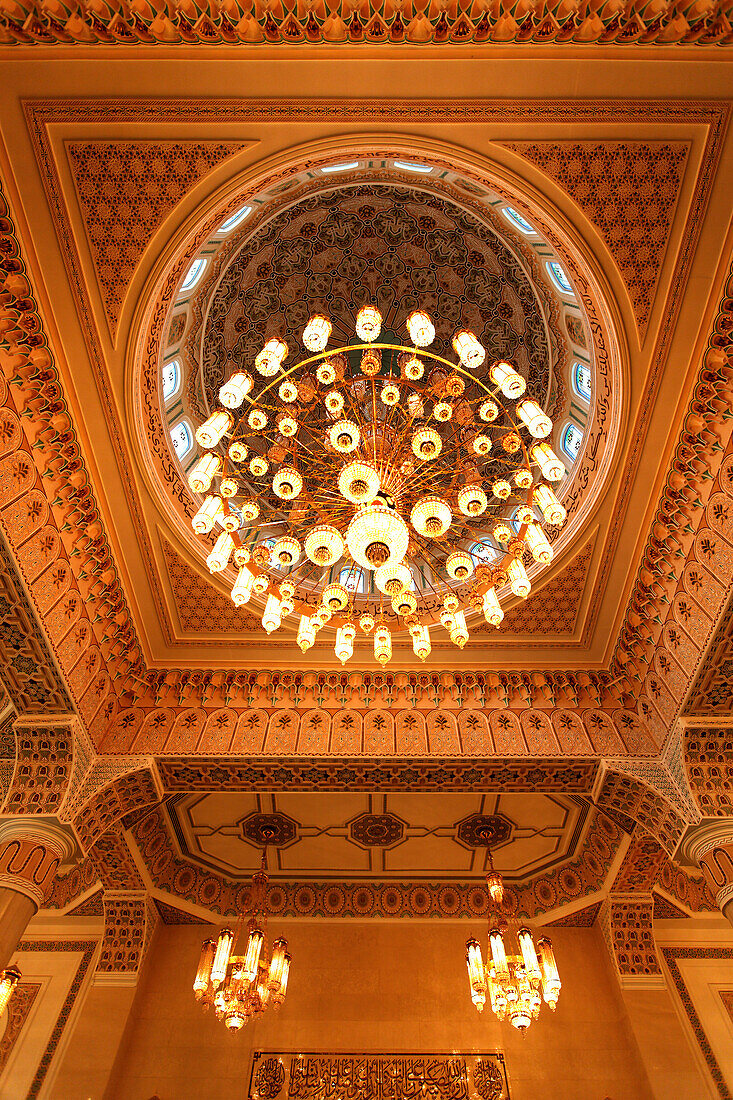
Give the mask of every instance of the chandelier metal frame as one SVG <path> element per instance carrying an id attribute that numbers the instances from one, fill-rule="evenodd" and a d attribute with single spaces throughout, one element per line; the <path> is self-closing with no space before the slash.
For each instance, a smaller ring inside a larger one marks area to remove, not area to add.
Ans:
<path id="1" fill-rule="evenodd" d="M 415 652 L 423 661 L 431 651 L 429 628 L 440 620 L 457 646 L 469 640 L 466 615 L 482 610 L 487 621 L 498 627 L 504 616 L 497 593 L 508 584 L 514 594 L 526 599 L 531 587 L 522 559 L 527 553 L 546 564 L 553 556 L 541 522 L 562 525 L 566 513 L 548 484 L 536 481 L 536 470 L 555 482 L 564 476 L 565 467 L 544 441 L 553 425 L 536 403 L 523 397 L 525 382 L 508 361 L 496 360 L 490 368 L 491 386 L 464 365 L 480 366 L 487 354 L 472 333 L 459 332 L 453 340 L 460 362 L 452 361 L 425 346 L 378 339 L 381 314 L 367 306 L 356 318 L 372 311 L 379 319 L 375 337 L 320 350 L 283 369 L 288 345 L 272 338 L 254 362 L 266 383 L 253 395 L 254 378 L 240 367 L 219 390 L 221 405 L 195 433 L 200 446 L 210 448 L 188 474 L 192 490 L 207 495 L 192 524 L 204 536 L 223 528 L 207 560 L 211 572 L 223 572 L 232 558 L 239 571 L 231 598 L 240 606 L 255 592 L 266 599 L 263 626 L 271 633 L 288 614 L 301 613 L 298 643 L 305 652 L 325 623 L 336 630 L 336 652 L 343 663 L 353 654 L 357 618 L 365 635 L 375 630 L 375 655 L 382 664 L 390 659 L 392 631 L 409 630 Z M 490 566 L 470 551 L 479 543 L 493 558 Z M 273 548 L 256 537 L 269 532 L 276 536 Z M 370 544 L 361 545 L 373 530 L 385 533 Z M 316 315 L 305 329 L 320 321 L 331 331 L 327 318 Z M 522 417 L 509 407 L 512 400 L 524 409 Z M 444 556 L 448 531 L 454 552 Z M 270 487 L 253 484 L 271 474 Z M 343 559 L 335 580 L 328 574 Z M 374 571 L 379 595 L 367 574 Z M 219 493 L 208 492 L 215 478 Z"/>

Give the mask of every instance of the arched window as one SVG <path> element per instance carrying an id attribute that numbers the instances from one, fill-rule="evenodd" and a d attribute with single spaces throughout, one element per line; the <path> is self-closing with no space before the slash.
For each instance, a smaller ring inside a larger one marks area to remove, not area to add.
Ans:
<path id="1" fill-rule="evenodd" d="M 504 216 L 517 228 L 525 235 L 536 235 L 536 231 L 532 225 L 517 211 L 513 208 L 509 207 L 504 207 L 503 212 Z"/>
<path id="2" fill-rule="evenodd" d="M 587 401 L 590 401 L 591 395 L 591 373 L 588 365 L 580 362 L 573 363 L 573 385 L 575 390 L 578 395 Z"/>
<path id="3" fill-rule="evenodd" d="M 562 266 L 557 261 L 549 261 L 547 264 L 547 269 L 554 284 L 563 293 L 569 295 L 574 296 L 573 288 Z"/>
<path id="4" fill-rule="evenodd" d="M 489 564 L 496 560 L 499 555 L 495 547 L 486 542 L 474 542 L 469 549 L 469 552 L 477 562 Z"/>
<path id="5" fill-rule="evenodd" d="M 583 439 L 583 434 L 576 425 L 571 423 L 567 425 L 562 435 L 561 444 L 562 449 L 568 457 L 574 462 L 577 458 Z"/>
<path id="6" fill-rule="evenodd" d="M 178 459 L 181 460 L 189 453 L 193 446 L 193 434 L 189 425 L 185 420 L 181 420 L 171 431 L 171 440 Z"/>
<path id="7" fill-rule="evenodd" d="M 425 165 L 409 162 L 395 160 L 394 165 L 396 168 L 421 174 L 428 174 L 433 171 L 432 167 Z"/>
<path id="8" fill-rule="evenodd" d="M 207 262 L 206 257 L 198 257 L 192 264 L 180 288 L 180 293 L 186 293 L 193 289 L 203 275 Z"/>
<path id="9" fill-rule="evenodd" d="M 229 218 L 224 221 L 217 231 L 219 235 L 225 235 L 229 233 L 241 223 L 252 211 L 252 207 L 247 204 L 235 212 Z"/>
<path id="10" fill-rule="evenodd" d="M 348 162 L 322 167 L 320 171 L 324 174 L 330 174 L 337 173 L 357 168 L 359 167 L 359 161 L 352 162 Z"/>
<path id="11" fill-rule="evenodd" d="M 357 570 L 347 566 L 342 569 L 339 574 L 338 581 L 351 593 L 364 593 L 366 590 L 366 579 L 364 570 Z"/>
<path id="12" fill-rule="evenodd" d="M 176 359 L 164 364 L 162 371 L 162 390 L 164 403 L 173 397 L 179 388 L 181 378 L 179 361 Z"/>

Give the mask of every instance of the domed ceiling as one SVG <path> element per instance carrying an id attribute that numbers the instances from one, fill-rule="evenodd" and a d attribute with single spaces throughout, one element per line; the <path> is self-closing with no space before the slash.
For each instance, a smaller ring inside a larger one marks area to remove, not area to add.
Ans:
<path id="1" fill-rule="evenodd" d="M 257 195 L 242 195 L 240 208 L 228 202 L 228 215 L 193 260 L 170 309 L 165 346 L 161 348 L 161 415 L 171 434 L 173 466 L 165 481 L 185 507 L 188 546 L 192 546 L 189 523 L 203 497 L 182 484 L 173 491 L 170 478 L 186 480 L 202 452 L 194 440 L 195 429 L 219 407 L 219 388 L 237 370 L 250 370 L 266 341 L 276 336 L 288 345 L 288 367 L 303 360 L 302 332 L 312 314 L 323 312 L 333 325 L 328 348 L 353 345 L 356 314 L 363 305 L 375 305 L 382 315 L 381 341 L 404 346 L 406 317 L 413 309 L 424 309 L 434 321 L 437 336 L 429 351 L 455 361 L 451 340 L 458 328 L 472 331 L 486 350 L 486 361 L 472 373 L 477 386 L 491 386 L 490 369 L 495 360 L 509 359 L 526 384 L 526 395 L 555 421 L 550 443 L 566 469 L 556 494 L 570 497 L 575 530 L 579 519 L 577 474 L 597 401 L 593 350 L 583 306 L 571 280 L 577 269 L 566 265 L 529 218 L 497 194 L 462 176 L 424 164 L 419 180 L 398 169 L 399 161 L 375 176 L 368 161 L 310 171 Z M 266 507 L 257 522 L 266 547 L 287 533 L 287 518 L 271 490 L 242 466 L 235 471 L 241 489 Z M 463 531 L 454 547 L 473 556 L 475 566 L 497 564 L 503 549 Z M 445 564 L 445 550 L 429 563 L 423 554 L 413 587 L 426 598 L 434 617 L 440 603 L 429 574 Z M 337 564 L 325 579 L 348 585 L 354 605 L 375 594 L 378 604 L 366 610 L 381 615 L 379 595 L 369 581 L 356 581 Z M 258 452 L 270 461 L 270 480 L 278 462 L 290 462 L 286 448 L 271 447 L 271 440 Z M 556 553 L 569 543 L 569 531 L 554 527 L 546 533 Z M 552 558 L 537 562 L 525 552 L 524 563 L 533 584 Z M 445 455 L 430 491 L 439 491 L 451 460 Z M 296 607 L 318 602 L 309 580 L 306 593 L 296 595 Z M 497 518 L 512 523 L 519 500 L 509 500 Z M 307 401 L 300 410 L 307 428 L 317 430 Z M 464 587 L 468 617 L 476 612 L 476 598 Z M 512 603 L 513 595 L 503 580 L 498 586 L 503 602 Z M 231 567 L 218 575 L 229 589 L 236 573 Z M 217 530 L 199 547 L 207 557 Z M 502 474 L 488 467 L 477 476 L 491 479 Z M 271 566 L 271 587 L 278 584 L 278 567 Z M 325 521 L 316 512 L 306 525 Z M 584 474 L 581 495 L 593 479 Z M 252 610 L 261 602 L 256 587 Z M 326 173 L 350 169 L 338 178 Z"/>
<path id="2" fill-rule="evenodd" d="M 281 335 L 295 352 L 303 328 L 314 311 L 326 312 L 334 327 L 330 345 L 348 344 L 353 336 L 355 315 L 363 304 L 376 304 L 383 315 L 383 329 L 397 331 L 412 308 L 424 308 L 435 321 L 437 334 L 433 350 L 444 356 L 451 354 L 450 339 L 459 327 L 474 331 L 487 351 L 487 360 L 510 358 L 528 382 L 528 395 L 545 406 L 561 343 L 551 295 L 546 289 L 533 285 L 519 260 L 504 240 L 446 197 L 394 185 L 360 185 L 312 195 L 274 217 L 244 243 L 221 278 L 208 309 L 203 339 L 202 386 L 207 411 L 215 406 L 219 388 L 232 366 L 253 362 L 268 336 Z"/>

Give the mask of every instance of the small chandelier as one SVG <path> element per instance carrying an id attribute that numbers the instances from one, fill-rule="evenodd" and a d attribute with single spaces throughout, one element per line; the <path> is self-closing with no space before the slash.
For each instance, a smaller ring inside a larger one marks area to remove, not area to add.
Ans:
<path id="1" fill-rule="evenodd" d="M 21 977 L 21 972 L 17 966 L 12 965 L 0 972 L 0 1016 L 8 1005 L 17 986 Z"/>
<path id="2" fill-rule="evenodd" d="M 394 634 L 411 637 L 414 654 L 423 662 L 431 652 L 430 631 L 442 625 L 455 645 L 464 647 L 476 618 L 498 628 L 504 616 L 500 595 L 527 597 L 532 589 L 525 565 L 551 563 L 554 548 L 542 527 L 560 528 L 567 514 L 551 486 L 565 477 L 565 466 L 546 441 L 553 424 L 542 408 L 525 394 L 526 382 L 511 362 L 491 359 L 475 334 L 462 328 L 452 338 L 453 360 L 431 349 L 437 330 L 429 315 L 419 308 L 406 317 L 404 342 L 385 329 L 377 306 L 365 305 L 356 316 L 353 333 L 338 333 L 338 347 L 327 347 L 335 328 L 327 316 L 316 312 L 305 325 L 294 364 L 285 366 L 289 347 L 279 335 L 270 338 L 251 364 L 240 364 L 219 389 L 219 404 L 195 433 L 201 451 L 188 476 L 189 488 L 201 498 L 191 525 L 208 542 L 208 570 L 227 576 L 233 602 L 240 607 L 254 594 L 264 599 L 263 627 L 270 634 L 298 615 L 297 643 L 305 653 L 326 625 L 341 663 L 351 658 L 358 633 L 373 634 L 374 657 L 382 666 L 391 660 Z M 398 592 L 383 588 L 378 579 L 386 569 L 400 566 L 405 583 Z M 323 599 L 338 585 L 345 596 L 335 607 Z"/>
<path id="3" fill-rule="evenodd" d="M 217 940 L 209 939 L 203 942 L 200 959 L 193 987 L 195 999 L 206 1010 L 213 1007 L 218 1020 L 222 1020 L 228 1029 L 236 1031 L 270 1007 L 277 1009 L 283 1004 L 286 995 L 291 959 L 285 939 L 276 939 L 269 954 L 266 940 L 267 904 L 266 849 L 263 853 L 260 871 L 253 875 L 248 911 L 240 917 L 234 929 L 226 927 L 221 930 Z M 246 922 L 247 940 L 242 954 L 234 953 L 236 945 L 242 941 Z"/>
<path id="4" fill-rule="evenodd" d="M 472 938 L 466 942 L 466 956 L 471 998 L 478 1012 L 482 1012 L 488 996 L 492 1010 L 500 1022 L 508 1019 L 517 1030 L 524 1033 L 538 1016 L 542 999 L 554 1012 L 559 996 L 561 984 L 550 940 L 544 937 L 535 944 L 528 927 L 510 928 L 509 922 L 501 913 L 504 897 L 503 881 L 499 872 L 495 871 L 490 856 L 490 871 L 487 877 L 487 888 L 494 910 L 489 927 L 489 944 L 486 965 L 483 959 L 479 942 Z"/>

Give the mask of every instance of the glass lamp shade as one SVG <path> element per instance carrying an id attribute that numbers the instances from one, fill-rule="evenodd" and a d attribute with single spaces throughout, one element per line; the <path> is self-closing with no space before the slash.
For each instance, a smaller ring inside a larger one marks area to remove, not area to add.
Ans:
<path id="1" fill-rule="evenodd" d="M 251 554 L 248 548 L 244 546 L 235 547 L 234 554 L 234 561 L 238 568 L 240 568 L 248 563 L 251 559 Z"/>
<path id="2" fill-rule="evenodd" d="M 409 543 L 409 531 L 403 519 L 394 510 L 382 505 L 370 504 L 361 508 L 350 522 L 346 538 L 348 549 L 355 561 L 365 569 L 375 569 L 382 565 L 396 561 L 402 561 L 407 551 Z"/>
<path id="3" fill-rule="evenodd" d="M 565 509 L 559 502 L 552 489 L 542 483 L 535 488 L 533 495 L 534 503 L 539 507 L 543 514 L 546 522 L 554 526 L 561 526 L 565 521 L 567 513 Z"/>
<path id="4" fill-rule="evenodd" d="M 442 498 L 435 496 L 423 497 L 416 503 L 411 512 L 411 523 L 417 532 L 426 537 L 433 538 L 441 536 L 449 529 L 452 518 L 452 512 L 447 502 Z"/>
<path id="5" fill-rule="evenodd" d="M 503 361 L 497 361 L 492 366 L 489 373 L 492 380 L 500 389 L 504 396 L 509 399 L 517 399 L 525 393 L 526 383 L 524 379 L 514 368 L 510 363 Z"/>
<path id="6" fill-rule="evenodd" d="M 373 631 L 375 624 L 374 616 L 367 612 L 362 614 L 359 620 L 359 626 L 364 634 L 368 635 Z"/>
<path id="7" fill-rule="evenodd" d="M 535 521 L 535 514 L 532 508 L 527 505 L 520 505 L 515 512 L 515 521 L 521 525 L 533 522 Z"/>
<path id="8" fill-rule="evenodd" d="M 249 413 L 247 419 L 248 422 L 253 431 L 261 431 L 266 427 L 268 420 L 267 414 L 262 409 L 254 408 Z"/>
<path id="9" fill-rule="evenodd" d="M 359 461 L 354 461 L 344 466 L 339 475 L 338 481 L 339 489 L 343 497 L 354 504 L 366 504 L 372 501 L 380 489 L 380 478 L 375 468 L 369 464 Z"/>
<path id="10" fill-rule="evenodd" d="M 362 354 L 361 359 L 361 369 L 363 373 L 369 377 L 374 377 L 381 369 L 382 362 L 380 353 L 376 348 L 367 347 Z"/>
<path id="11" fill-rule="evenodd" d="M 207 449 L 215 447 L 220 441 L 226 432 L 230 431 L 234 423 L 233 418 L 229 412 L 222 410 L 217 410 L 196 430 L 195 437 L 198 444 Z"/>
<path id="12" fill-rule="evenodd" d="M 555 1009 L 561 988 L 561 984 L 550 939 L 543 938 L 538 941 L 537 946 L 538 950 L 542 983 L 543 998 L 551 1009 Z"/>
<path id="13" fill-rule="evenodd" d="M 320 364 L 316 371 L 316 376 L 318 380 L 322 385 L 327 386 L 332 385 L 336 378 L 336 372 L 332 363 L 328 361 Z"/>
<path id="14" fill-rule="evenodd" d="M 255 456 L 250 460 L 249 467 L 251 473 L 257 477 L 261 477 L 265 475 L 269 468 L 269 464 L 267 460 L 261 456 Z"/>
<path id="15" fill-rule="evenodd" d="M 292 438 L 297 434 L 298 428 L 298 422 L 296 418 L 288 412 L 281 412 L 277 418 L 277 425 L 279 433 L 285 438 Z"/>
<path id="16" fill-rule="evenodd" d="M 410 356 L 401 368 L 405 378 L 411 381 L 417 381 L 424 376 L 424 366 L 421 360 L 415 356 Z"/>
<path id="17" fill-rule="evenodd" d="M 264 377 L 271 377 L 277 373 L 288 354 L 287 345 L 281 340 L 277 338 L 271 338 L 255 358 L 255 368 Z"/>
<path id="18" fill-rule="evenodd" d="M 553 558 L 553 549 L 542 530 L 538 524 L 531 523 L 527 525 L 526 536 L 526 542 L 535 561 L 542 564 L 549 564 Z"/>
<path id="19" fill-rule="evenodd" d="M 199 1001 L 206 991 L 209 985 L 216 947 L 216 941 L 208 939 L 203 942 L 201 952 L 199 964 L 193 986 L 195 997 Z"/>
<path id="20" fill-rule="evenodd" d="M 191 470 L 188 476 L 188 483 L 191 490 L 198 493 L 209 492 L 213 477 L 221 471 L 222 461 L 218 454 L 207 453 L 200 457 Z"/>
<path id="21" fill-rule="evenodd" d="M 478 369 L 486 359 L 486 351 L 473 332 L 462 330 L 455 334 L 452 341 L 453 347 L 463 366 L 469 369 Z"/>
<path id="22" fill-rule="evenodd" d="M 483 456 L 489 453 L 492 447 L 492 442 L 489 436 L 482 433 L 475 436 L 472 443 L 473 450 L 477 454 Z"/>
<path id="23" fill-rule="evenodd" d="M 427 313 L 421 310 L 416 310 L 408 316 L 406 324 L 407 329 L 413 344 L 417 347 L 427 347 L 435 340 L 435 329 L 430 317 Z"/>
<path id="24" fill-rule="evenodd" d="M 428 461 L 437 458 L 441 452 L 442 448 L 442 440 L 439 434 L 434 429 L 424 428 L 417 431 L 412 438 L 412 450 L 416 457 L 424 461 Z"/>
<path id="25" fill-rule="evenodd" d="M 5 1010 L 21 977 L 21 972 L 17 966 L 9 966 L 0 973 L 0 1015 Z"/>
<path id="26" fill-rule="evenodd" d="M 327 344 L 332 330 L 332 326 L 328 318 L 320 314 L 315 314 L 309 320 L 303 331 L 302 340 L 303 344 L 307 350 L 313 353 L 318 353 L 324 350 Z"/>
<path id="27" fill-rule="evenodd" d="M 241 501 L 240 508 L 244 522 L 248 523 L 252 523 L 259 517 L 259 506 L 255 500 Z"/>
<path id="28" fill-rule="evenodd" d="M 303 485 L 303 481 L 299 472 L 294 468 L 290 466 L 282 466 L 273 477 L 273 490 L 280 499 L 287 500 L 293 499 L 298 496 L 302 489 Z"/>
<path id="29" fill-rule="evenodd" d="M 296 589 L 296 585 L 292 579 L 293 578 L 286 578 L 280 583 L 279 588 L 281 595 L 284 599 L 289 599 L 294 596 Z"/>
<path id="30" fill-rule="evenodd" d="M 344 541 L 339 531 L 334 527 L 327 525 L 319 525 L 311 529 L 306 537 L 304 546 L 307 557 L 315 564 L 325 568 L 332 566 L 342 557 L 344 550 Z"/>
<path id="31" fill-rule="evenodd" d="M 312 622 L 311 616 L 306 615 L 302 615 L 300 621 L 297 636 L 297 643 L 303 652 L 312 647 L 316 639 L 316 629 Z"/>
<path id="32" fill-rule="evenodd" d="M 244 961 L 241 968 L 241 972 L 244 979 L 250 983 L 254 982 L 258 974 L 260 958 L 264 941 L 264 935 L 263 931 L 257 928 L 252 928 L 249 934 L 246 948 Z"/>
<path id="33" fill-rule="evenodd" d="M 450 632 L 451 641 L 460 648 L 464 647 L 468 640 L 469 634 L 464 612 L 462 611 L 457 611 L 454 616 L 454 622 L 453 627 Z"/>
<path id="34" fill-rule="evenodd" d="M 429 630 L 428 626 L 419 625 L 410 633 L 412 634 L 413 650 L 416 656 L 423 662 L 427 659 L 431 651 L 431 644 Z"/>
<path id="35" fill-rule="evenodd" d="M 256 594 L 263 595 L 268 591 L 269 585 L 269 580 L 266 574 L 262 573 L 255 576 L 253 583 L 253 590 Z"/>
<path id="36" fill-rule="evenodd" d="M 211 970 L 211 982 L 216 989 L 223 982 L 226 977 L 227 969 L 234 940 L 234 931 L 229 928 L 222 929 L 217 940 L 213 964 Z"/>
<path id="37" fill-rule="evenodd" d="M 214 547 L 207 558 L 207 565 L 211 573 L 220 572 L 226 568 L 234 548 L 234 542 L 230 534 L 225 531 L 218 537 Z"/>
<path id="38" fill-rule="evenodd" d="M 532 436 L 538 439 L 546 438 L 552 432 L 552 421 L 544 412 L 537 403 L 531 400 L 525 400 L 518 403 L 516 407 L 517 414 L 526 426 Z"/>
<path id="39" fill-rule="evenodd" d="M 560 481 L 565 476 L 566 470 L 564 464 L 557 456 L 547 443 L 537 443 L 532 446 L 530 450 L 530 456 L 533 461 L 537 463 L 543 476 L 549 481 L 556 482 Z"/>
<path id="40" fill-rule="evenodd" d="M 357 314 L 355 330 L 357 335 L 362 341 L 369 342 L 373 342 L 377 340 L 381 331 L 382 315 L 376 307 L 372 306 L 363 306 Z"/>
<path id="41" fill-rule="evenodd" d="M 444 597 L 443 604 L 445 610 L 453 613 L 458 610 L 459 604 L 458 596 L 451 592 Z"/>
<path id="42" fill-rule="evenodd" d="M 499 906 L 503 903 L 504 893 L 503 877 L 500 873 L 492 868 L 486 876 L 487 888 L 490 896 L 494 904 Z"/>
<path id="43" fill-rule="evenodd" d="M 217 495 L 208 495 L 192 519 L 192 526 L 194 531 L 198 534 L 206 534 L 210 533 L 219 516 L 223 514 L 224 510 L 222 499 Z"/>
<path id="44" fill-rule="evenodd" d="M 286 403 L 292 403 L 298 399 L 298 386 L 292 381 L 288 379 L 282 382 L 279 387 L 278 392 L 280 399 Z"/>
<path id="45" fill-rule="evenodd" d="M 239 494 L 239 483 L 234 479 L 230 477 L 225 477 L 221 479 L 219 488 L 222 497 L 231 498 Z"/>
<path id="46" fill-rule="evenodd" d="M 502 521 L 493 526 L 492 535 L 496 541 L 507 545 L 515 536 L 514 530 L 506 523 Z"/>
<path id="47" fill-rule="evenodd" d="M 231 592 L 231 598 L 236 606 L 241 606 L 245 604 L 249 601 L 253 588 L 254 580 L 254 576 L 245 565 L 239 571 L 237 578 Z"/>
<path id="48" fill-rule="evenodd" d="M 474 573 L 474 564 L 471 555 L 464 551 L 455 551 L 448 556 L 446 563 L 446 569 L 449 575 L 453 578 L 460 581 L 468 579 Z"/>
<path id="49" fill-rule="evenodd" d="M 529 488 L 533 483 L 534 478 L 530 470 L 525 467 L 519 467 L 514 473 L 514 481 L 518 488 L 525 489 Z"/>
<path id="50" fill-rule="evenodd" d="M 514 595 L 523 598 L 527 598 L 531 590 L 531 585 L 522 561 L 518 558 L 512 558 L 507 567 L 507 571 L 510 588 Z"/>
<path id="51" fill-rule="evenodd" d="M 374 634 L 374 651 L 375 657 L 380 664 L 384 665 L 390 660 L 392 653 L 392 642 L 390 630 L 385 625 L 381 624 L 376 627 Z"/>
<path id="52" fill-rule="evenodd" d="M 299 561 L 301 554 L 301 546 L 297 539 L 291 536 L 282 536 L 275 543 L 272 548 L 272 560 L 275 565 L 281 568 L 288 568 L 294 566 Z"/>
<path id="53" fill-rule="evenodd" d="M 445 608 L 440 615 L 440 620 L 442 624 L 450 635 L 453 631 L 455 626 L 455 612 L 451 609 Z"/>
<path id="54" fill-rule="evenodd" d="M 453 412 L 452 404 L 446 401 L 439 401 L 434 405 L 432 414 L 435 420 L 441 423 L 445 423 L 451 419 Z"/>
<path id="55" fill-rule="evenodd" d="M 277 992 L 282 984 L 282 980 L 285 958 L 287 951 L 287 941 L 283 939 L 278 939 L 273 944 L 272 954 L 270 964 L 267 981 L 268 987 L 271 992 Z"/>
<path id="56" fill-rule="evenodd" d="M 248 447 L 242 441 L 235 441 L 230 444 L 228 451 L 229 458 L 234 462 L 241 463 L 246 460 L 248 453 Z"/>
<path id="57" fill-rule="evenodd" d="M 337 629 L 337 633 L 335 645 L 335 654 L 343 665 L 353 654 L 354 641 L 356 633 L 356 629 L 353 623 L 347 623 Z"/>
<path id="58" fill-rule="evenodd" d="M 265 609 L 262 618 L 262 624 L 268 635 L 280 627 L 282 619 L 281 601 L 275 596 L 271 594 L 267 597 Z"/>
<path id="59" fill-rule="evenodd" d="M 486 422 L 492 422 L 498 417 L 499 409 L 495 401 L 489 398 L 483 401 L 479 407 L 479 415 L 482 420 Z"/>
<path id="60" fill-rule="evenodd" d="M 413 578 L 410 569 L 402 562 L 395 561 L 379 567 L 375 572 L 374 578 L 375 584 L 379 591 L 386 595 L 393 596 L 412 586 Z"/>
<path id="61" fill-rule="evenodd" d="M 341 453 L 349 453 L 355 450 L 359 443 L 360 437 L 359 427 L 353 421 L 347 420 L 340 420 L 330 427 L 328 435 L 331 444 L 335 449 Z"/>
<path id="62" fill-rule="evenodd" d="M 400 394 L 400 388 L 395 383 L 389 382 L 383 385 L 380 395 L 381 401 L 388 406 L 394 406 L 399 402 Z"/>
<path id="63" fill-rule="evenodd" d="M 330 583 L 324 589 L 321 597 L 323 605 L 327 607 L 333 612 L 338 612 L 343 610 L 348 606 L 349 600 L 349 594 L 346 588 L 339 583 Z"/>
<path id="64" fill-rule="evenodd" d="M 253 387 L 253 378 L 246 372 L 236 372 L 222 386 L 219 391 L 219 399 L 222 405 L 229 409 L 233 409 L 240 406 Z"/>
<path id="65" fill-rule="evenodd" d="M 485 492 L 480 485 L 466 485 L 459 490 L 458 497 L 458 505 L 462 514 L 469 516 L 478 516 L 483 514 L 487 508 L 488 500 Z"/>
<path id="66" fill-rule="evenodd" d="M 341 393 L 336 390 L 332 390 L 324 396 L 324 404 L 326 408 L 331 415 L 338 416 L 342 412 L 344 405 L 344 399 Z"/>
<path id="67" fill-rule="evenodd" d="M 504 614 L 494 588 L 490 587 L 483 596 L 482 608 L 485 619 L 489 624 L 498 627 L 504 618 Z"/>
<path id="68" fill-rule="evenodd" d="M 413 593 L 407 590 L 403 590 L 391 598 L 391 606 L 395 614 L 403 616 L 411 615 L 415 612 L 417 605 L 417 601 Z"/>
<path id="69" fill-rule="evenodd" d="M 492 486 L 492 493 L 497 499 L 504 500 L 508 499 L 512 492 L 511 485 L 506 479 L 497 479 Z"/>

